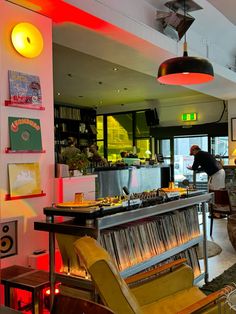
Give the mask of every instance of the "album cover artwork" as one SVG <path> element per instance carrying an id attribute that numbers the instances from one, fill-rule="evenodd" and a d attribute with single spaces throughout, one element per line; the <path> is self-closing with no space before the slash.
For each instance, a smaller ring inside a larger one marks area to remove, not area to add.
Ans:
<path id="1" fill-rule="evenodd" d="M 42 149 L 41 128 L 39 119 L 33 119 L 21 117 L 8 117 L 9 132 L 10 140 L 10 149 L 13 150 L 22 150 L 41 151 Z"/>
<path id="2" fill-rule="evenodd" d="M 8 164 L 9 180 L 10 189 L 10 193 L 11 197 L 16 196 L 33 195 L 42 193 L 41 192 L 41 179 L 40 174 L 39 163 L 15 163 L 11 164 Z"/>
<path id="3" fill-rule="evenodd" d="M 42 102 L 41 88 L 39 76 L 31 75 L 23 73 L 10 70 L 8 72 L 9 79 L 9 83 L 10 99 L 11 103 L 20 104 L 33 105 L 37 106 L 41 106 Z"/>

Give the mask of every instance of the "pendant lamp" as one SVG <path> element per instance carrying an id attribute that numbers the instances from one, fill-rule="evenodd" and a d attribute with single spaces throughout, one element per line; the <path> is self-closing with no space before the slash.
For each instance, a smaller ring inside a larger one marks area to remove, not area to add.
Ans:
<path id="1" fill-rule="evenodd" d="M 214 77 L 214 73 L 212 65 L 208 60 L 198 57 L 188 56 L 187 48 L 186 33 L 184 39 L 183 56 L 169 59 L 163 62 L 160 66 L 158 70 L 158 74 L 157 79 L 160 83 L 170 85 L 186 85 L 201 84 L 206 83 L 212 81 Z M 186 16 L 185 1 L 184 2 L 184 16 Z"/>

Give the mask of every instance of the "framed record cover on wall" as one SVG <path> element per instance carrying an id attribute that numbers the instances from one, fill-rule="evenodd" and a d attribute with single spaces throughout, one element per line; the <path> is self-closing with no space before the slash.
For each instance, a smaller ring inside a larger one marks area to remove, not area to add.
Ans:
<path id="1" fill-rule="evenodd" d="M 8 164 L 10 195 L 11 197 L 29 195 L 37 195 L 41 193 L 41 181 L 39 163 L 35 162 L 37 163 L 16 163 Z"/>
<path id="2" fill-rule="evenodd" d="M 24 104 L 26 109 L 28 104 L 30 109 L 33 106 L 37 107 L 42 105 L 42 98 L 40 81 L 39 76 L 27 74 L 10 70 L 8 71 L 9 83 L 10 103 L 13 104 Z"/>
<path id="3" fill-rule="evenodd" d="M 10 140 L 10 146 L 11 150 L 19 151 L 23 150 L 30 151 L 41 151 L 42 149 L 41 128 L 39 119 L 35 119 L 20 117 L 8 117 L 9 134 Z"/>

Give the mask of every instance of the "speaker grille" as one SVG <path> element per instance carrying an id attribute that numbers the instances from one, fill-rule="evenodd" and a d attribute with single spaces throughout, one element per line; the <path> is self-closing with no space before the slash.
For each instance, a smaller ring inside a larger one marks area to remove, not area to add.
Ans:
<path id="1" fill-rule="evenodd" d="M 3 258 L 18 254 L 17 253 L 17 221 L 8 221 L 10 222 L 0 223 L 0 257 Z"/>

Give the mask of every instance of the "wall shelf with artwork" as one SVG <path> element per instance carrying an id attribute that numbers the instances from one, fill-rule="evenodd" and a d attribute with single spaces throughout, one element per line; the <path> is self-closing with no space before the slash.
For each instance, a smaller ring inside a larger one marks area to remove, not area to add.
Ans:
<path id="1" fill-rule="evenodd" d="M 41 106 L 32 105 L 28 104 L 23 104 L 11 102 L 10 100 L 5 100 L 5 106 L 12 107 L 16 107 L 26 109 L 41 110 L 45 110 L 45 107 Z"/>
<path id="2" fill-rule="evenodd" d="M 9 182 L 10 193 L 5 196 L 5 200 L 15 200 L 25 198 L 31 198 L 45 196 L 46 194 L 42 191 L 41 186 L 41 180 L 39 162 L 35 162 L 33 163 L 12 163 L 8 164 L 8 168 Z"/>
<path id="3" fill-rule="evenodd" d="M 34 119 L 23 117 L 8 117 L 8 123 L 10 143 L 10 148 L 5 152 L 13 152 L 17 153 L 24 152 L 43 152 L 42 145 L 41 130 L 40 119 Z"/>
<path id="4" fill-rule="evenodd" d="M 9 93 L 10 99 L 5 101 L 5 106 L 12 106 L 20 108 L 32 109 L 39 110 L 46 110 L 42 105 L 42 98 L 40 80 L 39 76 L 8 70 L 9 89 Z"/>
<path id="5" fill-rule="evenodd" d="M 5 149 L 5 153 L 46 153 L 46 150 L 13 150 L 9 147 L 6 147 Z"/>
<path id="6" fill-rule="evenodd" d="M 45 194 L 42 190 L 42 192 L 38 194 L 29 195 L 13 196 L 9 195 L 11 194 L 6 194 L 5 197 L 5 201 L 16 200 L 22 199 L 29 198 L 41 197 L 46 196 L 46 192 Z"/>

